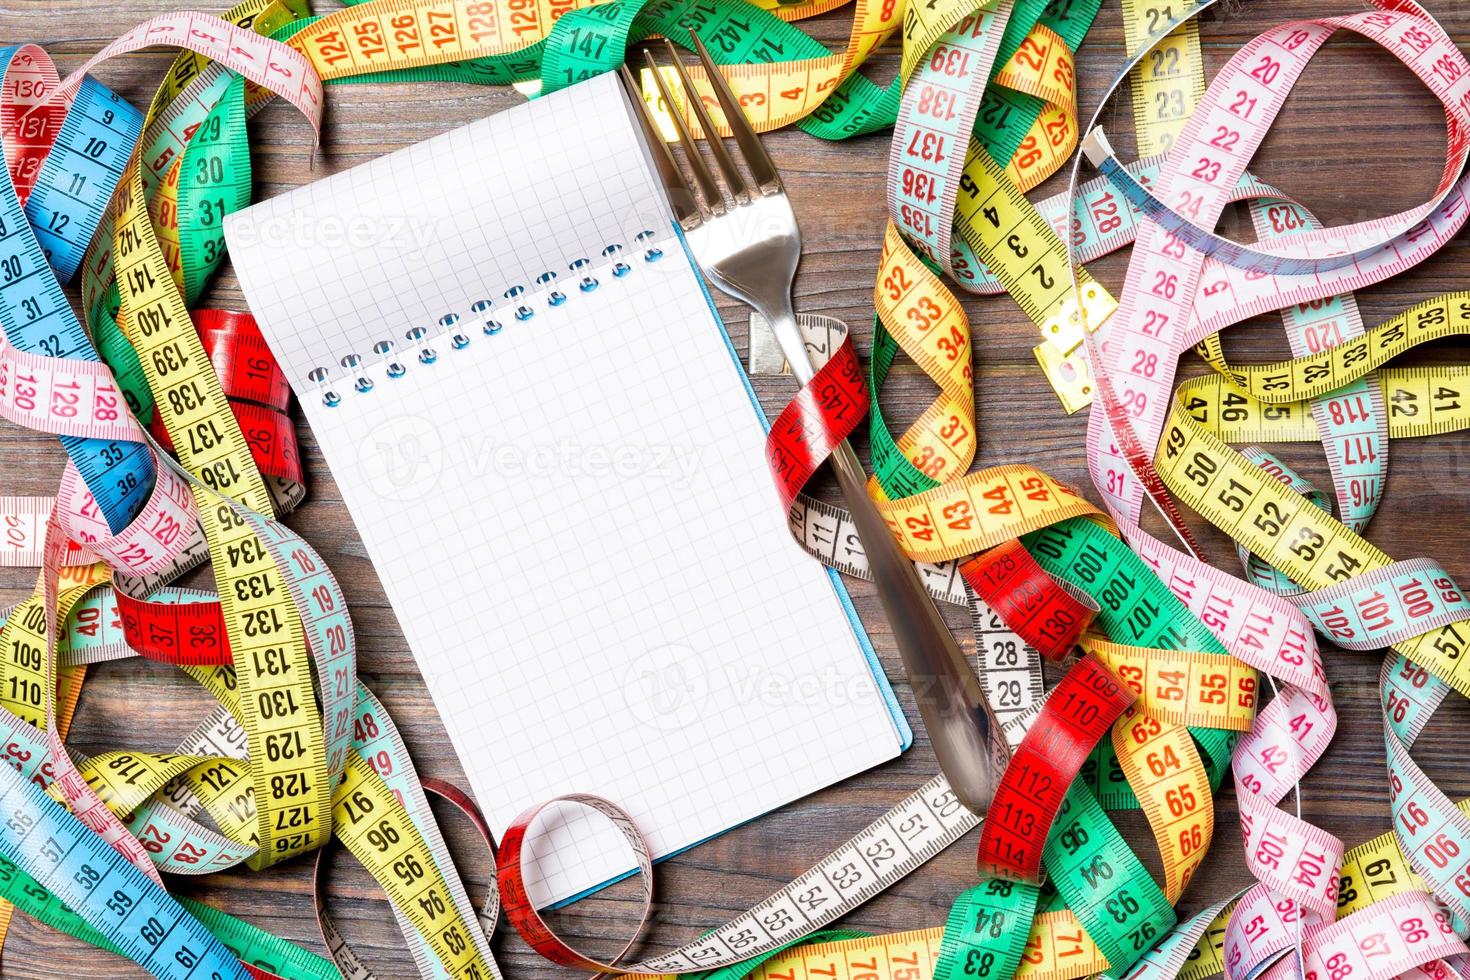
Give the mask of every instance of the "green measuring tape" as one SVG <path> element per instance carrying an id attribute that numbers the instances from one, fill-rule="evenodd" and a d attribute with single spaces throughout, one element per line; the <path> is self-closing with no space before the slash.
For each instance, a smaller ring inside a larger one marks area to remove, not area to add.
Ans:
<path id="1" fill-rule="evenodd" d="M 1043 860 L 1056 895 L 1052 905 L 1070 909 L 1110 964 L 1110 976 L 1120 975 L 1174 926 L 1178 918 L 1167 897 L 1107 815 L 1106 810 L 1139 806 L 1114 755 L 1110 740 L 1104 739 L 1068 792 L 1047 839 Z M 1099 601 L 1098 630 L 1122 642 L 1141 647 L 1225 653 L 1223 646 L 1131 549 L 1101 526 L 1087 519 L 1072 519 L 1026 536 L 1022 541 L 1046 572 L 1072 583 Z M 1031 926 L 1032 914 L 1019 914 L 1025 907 L 1035 911 L 1040 890 L 1033 886 L 991 878 L 963 894 L 952 911 L 935 977 L 999 978 L 1012 976 Z M 1199 727 L 1188 729 L 1200 750 L 1212 790 L 1217 790 L 1228 770 L 1235 732 Z"/>

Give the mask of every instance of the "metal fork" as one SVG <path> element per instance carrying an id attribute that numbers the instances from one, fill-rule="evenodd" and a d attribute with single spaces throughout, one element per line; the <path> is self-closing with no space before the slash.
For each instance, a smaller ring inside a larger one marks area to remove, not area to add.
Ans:
<path id="1" fill-rule="evenodd" d="M 694 46 L 753 181 L 747 184 L 671 44 L 664 42 L 695 117 L 703 131 L 734 203 L 727 202 L 688 128 L 651 53 L 643 52 L 675 125 L 693 176 L 692 187 L 665 142 L 626 65 L 622 70 L 653 157 L 677 220 L 706 276 L 716 287 L 756 309 L 770 324 L 797 380 L 805 385 L 815 374 L 793 311 L 792 288 L 802 246 L 796 219 L 776 168 L 702 42 L 690 32 Z M 861 542 L 941 769 L 962 805 L 982 816 L 987 811 L 1010 752 L 973 670 L 923 585 L 915 565 L 902 551 L 866 491 L 866 472 L 848 442 L 842 442 L 830 460 Z"/>

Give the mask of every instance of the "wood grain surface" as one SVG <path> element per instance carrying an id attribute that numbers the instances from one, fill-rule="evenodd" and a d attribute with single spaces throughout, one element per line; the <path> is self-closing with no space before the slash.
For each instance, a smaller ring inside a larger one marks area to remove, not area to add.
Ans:
<path id="1" fill-rule="evenodd" d="M 1305 202 L 1330 225 L 1409 208 L 1429 195 L 1444 158 L 1443 117 L 1429 93 L 1390 57 L 1356 36 L 1338 36 L 1314 61 L 1252 169 Z M 715 926 L 784 884 L 933 774 L 935 759 L 921 729 L 915 746 L 899 759 L 725 835 L 659 867 L 655 921 L 645 950 L 667 949 Z M 884 222 L 883 188 L 888 136 L 826 144 L 792 129 L 767 140 L 787 182 L 803 229 L 807 252 L 798 283 L 798 310 L 841 316 L 853 325 L 864 353 L 870 336 L 872 284 Z M 516 104 L 517 93 L 446 84 L 332 86 L 322 150 L 312 169 L 309 129 L 283 105 L 270 106 L 251 123 L 257 198 L 265 198 Z M 421 773 L 464 784 L 462 773 L 359 538 L 309 433 L 301 428 L 311 497 L 287 522 L 326 556 L 347 591 L 359 633 L 361 674 L 396 718 Z M 1064 416 L 1031 357 L 1037 332 L 1007 297 L 966 300 L 974 328 L 981 465 L 1026 461 L 1089 490 L 1084 457 L 1085 418 Z M 1327 666 L 1342 722 L 1335 743 L 1303 784 L 1303 815 L 1352 846 L 1389 829 L 1384 754 L 1374 681 L 1380 656 L 1327 650 Z M 1431 555 L 1470 584 L 1465 515 L 1470 508 L 1470 434 L 1394 443 L 1387 501 L 1370 536 L 1397 558 Z M 189 680 L 147 663 L 123 662 L 92 671 L 70 742 L 85 753 L 120 747 L 166 751 L 201 718 L 208 700 Z M 180 0 L 0 0 L 0 40 L 42 42 L 66 71 L 137 21 L 182 6 Z M 260 873 L 234 872 L 169 885 L 319 951 L 306 861 Z M 975 878 L 973 834 L 841 923 L 879 933 L 941 924 L 954 896 Z M 350 858 L 336 860 L 329 901 L 342 930 L 381 977 L 412 977 L 413 967 L 380 892 Z M 3 954 L 4 977 L 136 977 L 136 968 L 18 916 Z M 1211 72 L 1258 32 L 1282 20 L 1358 10 L 1349 0 L 1249 0 L 1203 26 L 1205 55 Z M 1464 236 L 1433 259 L 1358 297 L 1367 323 L 1376 323 L 1423 299 L 1467 286 Z M 593 951 L 616 950 L 638 918 L 637 889 L 625 882 L 556 916 L 566 936 Z M 0 436 L 0 494 L 52 492 L 65 459 L 54 439 L 6 426 Z M 1218 799 L 1215 847 L 1182 903 L 1195 909 L 1247 883 L 1232 791 Z M 1459 726 L 1470 717 L 1461 698 L 1451 698 L 1415 751 L 1429 773 L 1455 800 L 1470 793 Z M 1082 102 L 1089 113 L 1123 57 L 1120 5 L 1109 0 L 1079 57 Z M 136 104 L 145 104 L 169 57 L 152 51 L 105 65 L 100 76 Z M 909 717 L 920 728 L 888 630 L 871 588 L 858 581 L 851 590 Z M 1234 330 L 1226 347 L 1244 360 L 1263 361 L 1287 355 L 1279 319 L 1260 318 Z M 883 397 L 890 419 L 910 419 L 929 400 L 932 386 L 910 365 L 899 365 Z M 570 974 L 542 961 L 502 927 L 495 950 L 511 979 L 548 980 Z M 444 816 L 452 846 L 474 896 L 486 893 L 485 862 L 457 817 Z M 1461 45 L 1470 42 L 1470 5 L 1458 0 L 1425 0 Z M 1119 152 L 1131 155 L 1131 111 L 1125 96 L 1103 116 Z M 830 46 L 841 47 L 849 15 L 840 10 L 803 25 Z M 1282 446 L 1283 458 L 1323 482 L 1327 471 L 1318 447 Z M 1159 864 L 1142 817 L 1119 814 L 1120 827 L 1155 870 Z M 1404 358 L 1411 363 L 1464 362 L 1464 343 L 1448 341 Z M 20 599 L 34 582 L 29 571 L 0 568 L 0 602 Z M 885 84 L 897 69 L 897 46 L 890 43 L 864 71 Z M 1092 267 L 1109 288 L 1120 289 L 1127 259 L 1117 255 Z M 778 378 L 757 384 L 768 410 L 778 410 L 792 389 Z M 237 307 L 244 301 L 227 271 L 206 302 Z M 737 347 L 745 351 L 746 311 L 721 303 Z M 1228 554 L 1223 538 L 1205 528 L 1206 546 L 1220 559 Z M 1249 221 L 1230 213 L 1224 228 L 1246 235 Z M 959 610 L 947 610 L 967 646 L 969 633 Z M 1185 372 L 1200 370 L 1191 354 Z"/>

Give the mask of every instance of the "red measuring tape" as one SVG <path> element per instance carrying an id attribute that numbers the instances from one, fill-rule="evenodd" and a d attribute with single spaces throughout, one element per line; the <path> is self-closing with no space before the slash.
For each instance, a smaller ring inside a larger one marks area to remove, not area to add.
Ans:
<path id="1" fill-rule="evenodd" d="M 627 954 L 644 930 L 652 910 L 653 863 L 651 850 L 629 815 L 616 805 L 600 797 L 586 794 L 577 794 L 559 797 L 531 807 L 517 816 L 502 838 L 498 855 L 499 866 L 497 872 L 505 916 L 526 942 L 545 958 L 569 968 L 594 971 L 599 974 L 618 972 L 616 963 Z M 537 911 L 527 892 L 523 868 L 523 844 L 527 832 L 539 814 L 549 806 L 561 802 L 579 804 L 606 816 L 622 834 L 633 850 L 641 875 L 644 905 L 642 916 L 632 938 L 610 962 L 604 963 L 576 951 L 560 939 L 546 924 Z"/>
<path id="2" fill-rule="evenodd" d="M 228 397 L 253 402 L 282 411 L 287 411 L 290 395 L 289 383 L 270 351 L 253 316 L 244 312 L 215 309 L 191 311 L 192 319 Z"/>
<path id="3" fill-rule="evenodd" d="M 785 507 L 789 508 L 803 487 L 822 463 L 861 422 L 869 407 L 869 395 L 852 341 L 850 336 L 844 338 L 831 357 L 785 407 L 772 425 L 767 440 L 768 463 Z"/>
<path id="4" fill-rule="evenodd" d="M 1043 850 L 1050 830 L 1068 790 L 1094 746 L 1135 699 L 1132 691 L 1119 684 L 1109 671 L 1089 658 L 1080 658 L 1045 701 L 1040 714 L 1016 750 L 998 788 L 983 826 L 977 862 L 981 875 L 1039 883 Z"/>
<path id="5" fill-rule="evenodd" d="M 127 645 L 148 659 L 179 666 L 220 666 L 230 664 L 232 660 L 225 642 L 225 627 L 218 599 L 211 595 L 197 602 L 165 602 L 137 599 L 124 590 L 117 590 L 115 595 Z"/>
<path id="6" fill-rule="evenodd" d="M 1060 663 L 1070 654 L 1100 610 L 1083 594 L 1075 592 L 1046 572 L 1017 539 L 963 562 L 959 567 L 966 582 L 1002 619 L 1009 628 L 1049 660 Z"/>
<path id="7" fill-rule="evenodd" d="M 192 313 L 193 322 L 260 471 L 296 484 L 304 483 L 295 428 L 288 413 L 290 391 L 288 383 L 267 346 L 251 314 L 221 310 L 202 310 Z M 175 447 L 157 412 L 148 430 L 168 451 L 175 452 Z"/>

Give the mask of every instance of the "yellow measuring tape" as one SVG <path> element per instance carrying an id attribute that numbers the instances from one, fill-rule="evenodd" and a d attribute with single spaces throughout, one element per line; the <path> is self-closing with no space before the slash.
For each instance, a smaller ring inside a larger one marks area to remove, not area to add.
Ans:
<path id="1" fill-rule="evenodd" d="M 1389 556 L 1199 425 L 1177 401 L 1165 429 L 1156 462 L 1158 473 L 1173 494 L 1250 551 L 1269 562 L 1306 589 L 1321 589 L 1392 563 Z M 1452 624 L 1400 642 L 1394 648 L 1414 662 L 1423 665 L 1463 693 L 1470 694 L 1470 665 L 1464 655 L 1467 640 Z"/>
<path id="2" fill-rule="evenodd" d="M 1470 292 L 1459 292 L 1428 300 L 1365 332 L 1361 337 L 1350 338 L 1338 345 L 1304 357 L 1261 365 L 1233 365 L 1225 360 L 1217 334 L 1204 343 L 1207 361 L 1255 401 L 1276 404 L 1306 401 L 1344 386 L 1418 345 L 1470 333 Z"/>
<path id="3" fill-rule="evenodd" d="M 749 980 L 867 980 L 878 977 L 900 980 L 926 980 L 933 976 L 945 930 L 938 928 L 798 947 L 767 961 L 750 973 Z M 1101 972 L 1108 965 L 1076 920 L 1069 912 L 1047 912 L 1036 916 L 1015 980 L 1059 980 Z"/>
<path id="4" fill-rule="evenodd" d="M 204 484 L 192 489 L 209 550 L 242 696 L 239 702 L 252 756 L 259 848 L 251 866 L 264 867 L 319 847 L 330 831 L 331 786 L 303 630 L 279 570 L 252 528 L 220 498 L 225 495 L 257 513 L 274 516 L 274 505 L 193 323 L 149 218 L 139 159 L 135 154 L 122 180 L 112 244 L 122 305 L 118 321 L 138 355 L 166 428 L 185 468 Z M 272 748 L 287 742 L 304 746 L 294 764 Z M 146 126 L 167 104 L 166 90 L 160 90 L 144 120 Z"/>
<path id="5" fill-rule="evenodd" d="M 1160 40 L 1159 36 L 1169 24 L 1193 11 L 1195 6 L 1194 0 L 1122 0 L 1123 20 L 1127 50 L 1137 52 L 1154 43 L 1146 59 L 1130 73 L 1137 156 L 1143 158 L 1167 152 L 1185 126 L 1206 90 L 1198 20 L 1192 18 Z"/>
<path id="6" fill-rule="evenodd" d="M 1078 349 L 1085 338 L 1069 275 L 1065 246 L 1051 226 L 982 148 L 973 144 L 957 209 L 960 235 L 984 260 L 1050 345 L 1068 354 Z M 1116 310 L 1117 302 L 1085 269 L 1080 271 L 1081 292 L 1088 323 L 1101 324 Z"/>
<path id="7" fill-rule="evenodd" d="M 190 670 L 241 721 L 251 761 L 116 751 L 82 762 L 81 776 L 103 804 L 123 817 L 169 784 L 182 779 L 229 838 L 249 848 L 251 866 L 265 867 L 322 845 L 331 831 L 334 811 L 345 819 L 340 836 L 383 885 L 398 908 L 453 976 L 488 977 L 493 971 L 481 954 L 484 942 L 450 897 L 443 870 L 397 796 L 359 756 L 350 756 L 342 786 L 329 770 L 308 642 L 291 591 L 271 547 L 237 505 L 270 517 L 276 509 L 179 292 L 178 266 L 166 257 L 168 243 L 177 247 L 177 223 L 160 222 L 174 232 L 160 240 L 152 216 L 171 217 L 170 180 L 154 181 L 152 200 L 140 158 L 141 141 L 124 173 L 109 219 L 111 233 L 97 236 L 88 260 L 92 300 L 115 274 L 121 306 L 117 319 L 135 350 L 173 444 L 194 480 L 190 488 L 208 544 L 234 667 Z M 41 591 L 9 615 L 0 642 L 9 656 L 0 702 L 19 717 L 44 727 L 54 684 L 43 607 Z M 143 124 L 146 133 L 164 118 L 210 67 L 207 60 L 187 51 L 175 61 Z M 61 590 L 56 611 L 63 619 L 82 596 L 108 579 L 104 568 L 62 569 L 64 578 L 88 577 Z M 277 8 L 252 1 L 230 13 L 264 31 L 284 23 Z M 67 719 L 76 700 L 73 682 L 60 719 Z"/>
<path id="8" fill-rule="evenodd" d="M 1233 656 L 1199 651 L 1152 649 L 1119 644 L 1086 634 L 1079 645 L 1136 692 L 1136 706 L 1161 722 L 1247 732 L 1254 719 L 1259 697 L 1257 671 Z"/>
<path id="9" fill-rule="evenodd" d="M 1210 375 L 1182 383 L 1177 393 L 1183 407 L 1196 422 L 1228 443 L 1306 442 L 1320 440 L 1308 401 L 1262 402 L 1241 391 L 1222 376 Z M 1470 367 L 1450 365 L 1437 367 L 1389 368 L 1376 372 L 1387 410 L 1389 438 L 1413 438 L 1445 434 L 1470 428 Z"/>

